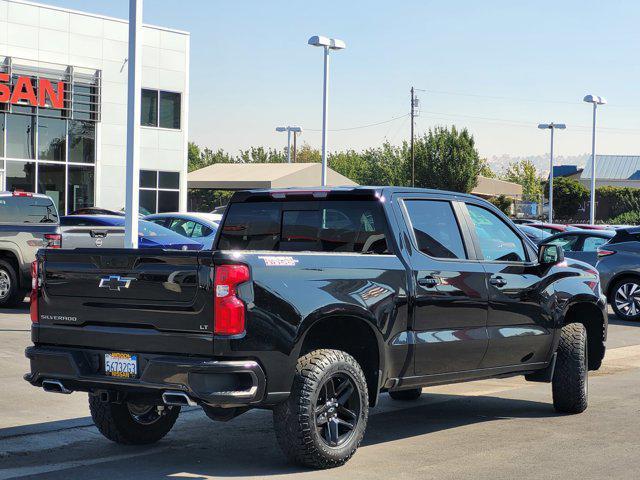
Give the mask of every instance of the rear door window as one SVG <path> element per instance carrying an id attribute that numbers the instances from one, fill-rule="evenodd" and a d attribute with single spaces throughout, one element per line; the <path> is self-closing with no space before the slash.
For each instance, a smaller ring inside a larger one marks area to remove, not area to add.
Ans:
<path id="1" fill-rule="evenodd" d="M 463 259 L 467 258 L 459 226 L 451 204 L 447 201 L 429 200 L 406 200 L 405 204 L 418 249 L 422 252 L 432 257 L 451 259 Z"/>
<path id="2" fill-rule="evenodd" d="M 563 236 L 550 241 L 545 243 L 557 245 L 561 246 L 564 251 L 567 252 L 577 251 L 577 247 L 579 238 L 579 236 L 575 235 L 570 235 L 568 236 Z"/>
<path id="3" fill-rule="evenodd" d="M 0 223 L 59 223 L 59 218 L 56 208 L 51 199 L 44 197 L 18 196 L 2 196 L 0 199 Z"/>

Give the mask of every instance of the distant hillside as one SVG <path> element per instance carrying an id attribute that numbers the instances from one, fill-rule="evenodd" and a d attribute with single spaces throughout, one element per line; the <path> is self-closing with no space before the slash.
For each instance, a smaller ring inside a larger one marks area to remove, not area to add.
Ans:
<path id="1" fill-rule="evenodd" d="M 501 174 L 506 167 L 511 163 L 526 159 L 532 161 L 542 176 L 547 176 L 549 172 L 549 154 L 543 155 L 517 156 L 505 154 L 498 156 L 493 156 L 488 159 L 488 163 L 494 172 Z M 590 157 L 590 154 L 580 154 L 582 155 L 554 156 L 554 165 L 576 165 L 579 167 L 583 167 Z"/>

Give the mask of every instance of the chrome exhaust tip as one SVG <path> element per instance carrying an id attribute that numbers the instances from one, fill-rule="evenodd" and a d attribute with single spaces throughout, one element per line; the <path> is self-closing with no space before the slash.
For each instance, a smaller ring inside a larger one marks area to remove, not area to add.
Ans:
<path id="1" fill-rule="evenodd" d="M 71 394 L 72 390 L 67 389 L 60 381 L 56 380 L 42 380 L 42 387 L 45 392 L 54 393 L 67 394 Z"/>
<path id="2" fill-rule="evenodd" d="M 190 398 L 186 393 L 177 391 L 167 391 L 162 394 L 162 398 L 163 402 L 167 405 L 174 406 L 195 406 L 198 404 Z"/>

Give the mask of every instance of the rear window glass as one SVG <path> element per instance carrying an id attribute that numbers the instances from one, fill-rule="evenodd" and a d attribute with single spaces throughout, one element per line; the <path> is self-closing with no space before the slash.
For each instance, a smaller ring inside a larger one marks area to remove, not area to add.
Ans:
<path id="1" fill-rule="evenodd" d="M 380 205 L 376 202 L 368 201 L 326 201 L 268 203 L 264 202 L 231 204 L 218 241 L 218 249 L 245 250 L 303 251 L 330 252 L 373 253 L 379 254 L 388 253 L 386 238 L 386 221 Z"/>
<path id="2" fill-rule="evenodd" d="M 51 199 L 42 197 L 16 196 L 0 196 L 0 223 L 58 223 L 59 221 L 57 210 Z"/>

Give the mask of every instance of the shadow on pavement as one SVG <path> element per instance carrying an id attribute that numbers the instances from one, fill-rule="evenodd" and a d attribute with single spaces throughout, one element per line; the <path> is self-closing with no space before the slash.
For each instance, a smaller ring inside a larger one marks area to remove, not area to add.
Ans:
<path id="1" fill-rule="evenodd" d="M 300 472 L 306 470 L 289 464 L 278 448 L 273 430 L 270 411 L 255 411 L 228 423 L 213 423 L 199 416 L 191 417 L 191 421 L 179 422 L 175 431 L 155 446 L 131 447 L 116 445 L 97 437 L 89 442 L 64 447 L 64 452 L 52 453 L 58 461 L 72 462 L 85 458 L 104 458 L 92 465 L 74 465 L 71 469 L 45 474 L 40 478 L 74 478 L 74 470 L 81 468 L 84 478 L 123 478 L 122 462 L 113 457 L 132 456 L 126 463 L 126 478 L 172 478 L 207 479 L 214 477 L 267 476 Z M 394 402 L 393 407 L 405 406 L 409 407 L 375 414 L 370 417 L 366 435 L 361 448 L 366 451 L 368 447 L 479 423 L 512 418 L 541 418 L 558 416 L 549 403 L 484 396 L 475 397 L 426 393 L 424 396 L 428 403 L 416 406 Z M 18 461 L 24 468 L 37 459 Z M 46 461 L 38 457 L 37 461 Z"/>

